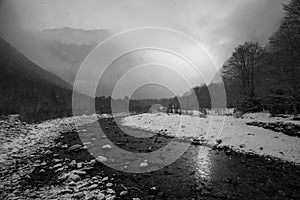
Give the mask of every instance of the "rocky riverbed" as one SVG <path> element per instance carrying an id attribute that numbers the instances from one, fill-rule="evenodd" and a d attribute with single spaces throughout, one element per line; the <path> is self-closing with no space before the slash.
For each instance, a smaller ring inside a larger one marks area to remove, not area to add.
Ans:
<path id="1" fill-rule="evenodd" d="M 64 151 L 68 154 L 72 155 L 84 150 L 84 145 L 79 143 L 71 145 L 61 143 L 65 135 L 76 133 L 78 127 L 97 121 L 98 116 L 93 115 L 91 116 L 86 116 L 66 118 L 46 121 L 40 124 L 36 124 L 32 125 L 20 122 L 16 116 L 12 116 L 4 118 L 0 121 L 1 145 L 1 157 L 0 164 L 1 182 L 0 186 L 1 190 L 0 195 L 0 199 L 81 199 L 84 197 L 86 199 L 113 199 L 116 193 L 111 189 L 113 178 L 97 173 L 94 177 L 87 176 L 87 171 L 93 168 L 93 166 L 99 163 L 95 160 L 89 159 L 89 161 L 72 159 L 65 157 L 63 158 L 58 154 L 60 150 Z M 105 192 L 101 190 L 104 186 L 106 188 Z"/>
<path id="2" fill-rule="evenodd" d="M 191 145 L 187 152 L 172 164 L 153 172 L 137 174 L 133 173 L 127 173 L 110 168 L 100 162 L 105 158 L 107 162 L 113 162 L 110 156 L 115 147 L 111 146 L 100 160 L 90 154 L 89 148 L 98 145 L 103 141 L 93 141 L 98 126 L 103 127 L 104 134 L 114 145 L 133 152 L 145 152 L 154 151 L 168 144 L 173 138 L 160 134 L 124 127 L 120 128 L 116 123 L 122 119 L 101 118 L 95 123 L 99 116 L 82 116 L 48 121 L 37 125 L 29 125 L 16 120 L 10 120 L 6 119 L 1 121 L 1 136 L 2 140 L 1 149 L 1 188 L 0 199 L 126 199 L 136 200 L 141 199 L 300 199 L 299 186 L 300 168 L 294 164 L 251 154 L 241 154 L 228 149 L 216 149 L 200 144 Z M 153 136 L 145 138 L 138 138 L 127 135 L 128 131 L 133 134 L 148 134 Z M 90 138 L 91 143 L 87 143 L 81 140 Z M 125 160 L 120 160 L 121 165 Z"/>

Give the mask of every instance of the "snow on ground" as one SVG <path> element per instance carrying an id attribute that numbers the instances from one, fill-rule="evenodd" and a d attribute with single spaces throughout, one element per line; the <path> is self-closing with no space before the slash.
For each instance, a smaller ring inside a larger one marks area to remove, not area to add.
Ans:
<path id="1" fill-rule="evenodd" d="M 235 150 L 243 152 L 251 152 L 260 155 L 267 155 L 291 162 L 300 164 L 300 138 L 288 136 L 284 134 L 276 132 L 259 127 L 250 126 L 246 125 L 246 122 L 261 120 L 270 122 L 273 121 L 278 121 L 278 118 L 270 118 L 266 113 L 251 114 L 244 117 L 243 119 L 230 116 L 209 116 L 206 118 L 201 118 L 193 116 L 158 113 L 154 114 L 147 114 L 136 115 L 127 117 L 122 120 L 123 125 L 156 132 L 161 132 L 181 138 L 198 138 L 206 141 L 210 145 L 217 145 L 217 140 L 221 139 L 222 143 L 218 146 L 227 146 Z M 280 119 L 289 123 L 289 119 Z"/>

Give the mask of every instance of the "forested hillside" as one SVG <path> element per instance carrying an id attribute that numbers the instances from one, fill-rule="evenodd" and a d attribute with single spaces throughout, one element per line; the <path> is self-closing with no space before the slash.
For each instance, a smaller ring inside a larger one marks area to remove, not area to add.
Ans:
<path id="1" fill-rule="evenodd" d="M 55 75 L 47 71 L 42 69 L 29 60 L 4 40 L 0 38 L 0 67 L 1 71 L 0 76 L 0 114 L 20 114 L 21 118 L 27 121 L 37 121 L 57 117 L 67 116 L 71 114 L 71 95 L 72 93 L 71 86 Z"/>
<path id="2" fill-rule="evenodd" d="M 263 46 L 257 42 L 250 41 L 240 45 L 236 48 L 228 61 L 224 66 L 222 70 L 223 76 L 228 89 L 227 94 L 234 92 L 240 94 L 236 97 L 232 96 L 238 104 L 237 105 L 240 110 L 244 112 L 259 111 L 263 109 L 268 110 L 273 113 L 289 113 L 298 114 L 300 106 L 300 48 L 300 1 L 296 0 L 292 0 L 289 5 L 282 5 L 285 11 L 285 15 L 278 30 L 272 36 L 267 43 Z M 231 85 L 240 86 L 233 89 Z M 229 101 L 234 101 L 229 98 Z"/>

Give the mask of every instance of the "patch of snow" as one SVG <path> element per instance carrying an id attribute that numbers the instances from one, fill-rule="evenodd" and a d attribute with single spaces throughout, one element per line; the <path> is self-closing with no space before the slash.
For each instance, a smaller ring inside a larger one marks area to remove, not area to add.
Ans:
<path id="1" fill-rule="evenodd" d="M 256 113 L 249 115 L 244 118 L 235 118 L 231 116 L 209 116 L 206 118 L 202 118 L 184 115 L 166 114 L 147 114 L 136 115 L 123 118 L 122 123 L 123 125 L 161 133 L 182 138 L 196 138 L 206 141 L 209 145 L 227 146 L 235 150 L 243 152 L 251 152 L 260 155 L 267 155 L 291 162 L 300 163 L 300 138 L 296 137 L 292 137 L 287 135 L 262 128 L 246 125 L 246 122 L 257 120 L 269 120 L 267 121 L 277 120 L 277 118 L 271 118 L 267 113 Z M 287 118 L 286 121 L 290 121 Z"/>

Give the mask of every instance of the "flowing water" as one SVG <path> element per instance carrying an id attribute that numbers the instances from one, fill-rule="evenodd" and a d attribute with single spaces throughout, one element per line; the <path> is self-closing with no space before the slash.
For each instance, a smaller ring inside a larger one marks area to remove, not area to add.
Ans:
<path id="1" fill-rule="evenodd" d="M 185 148 L 187 143 L 173 138 L 169 138 L 149 132 L 125 127 L 119 128 L 116 124 L 114 120 L 106 119 L 97 123 L 83 127 L 79 131 L 80 140 L 88 146 L 88 151 L 96 155 L 102 155 L 108 158 L 107 164 L 116 169 L 106 168 L 109 173 L 116 173 L 118 178 L 128 184 L 140 189 L 144 196 L 151 196 L 148 191 L 150 187 L 157 187 L 159 191 L 158 199 L 264 199 L 299 199 L 300 195 L 300 185 L 298 181 L 300 177 L 300 172 L 299 167 L 295 165 L 253 155 L 245 155 L 226 150 L 226 151 L 214 149 L 208 146 L 198 145 L 200 146 L 189 145 L 188 149 L 182 155 L 178 157 L 180 153 L 172 155 L 168 158 L 164 157 L 158 158 L 153 158 L 149 160 L 148 173 L 140 173 L 145 171 L 145 169 L 141 170 L 140 163 L 143 162 L 144 157 L 137 156 L 137 154 L 149 153 L 167 147 L 170 142 L 174 145 L 175 149 Z M 119 154 L 118 147 L 135 154 L 130 156 Z M 132 135 L 141 135 L 140 139 L 124 134 L 129 131 Z M 162 161 L 170 159 L 175 161 L 168 165 Z M 115 146 L 110 149 L 101 149 L 108 144 Z M 137 174 L 131 173 L 133 169 Z M 102 130 L 98 127 L 102 126 Z"/>

